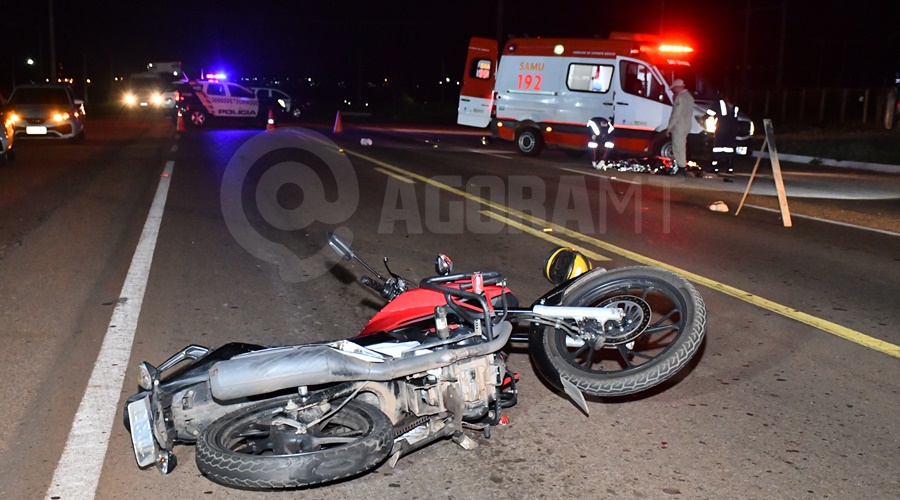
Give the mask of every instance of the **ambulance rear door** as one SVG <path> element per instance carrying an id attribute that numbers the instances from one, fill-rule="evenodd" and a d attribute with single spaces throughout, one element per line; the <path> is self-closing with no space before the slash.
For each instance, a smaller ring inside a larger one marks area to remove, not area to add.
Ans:
<path id="1" fill-rule="evenodd" d="M 458 124 L 463 125 L 484 128 L 490 124 L 495 80 L 496 67 L 498 59 L 498 48 L 497 41 L 492 39 L 474 37 L 470 40 L 458 108 Z"/>

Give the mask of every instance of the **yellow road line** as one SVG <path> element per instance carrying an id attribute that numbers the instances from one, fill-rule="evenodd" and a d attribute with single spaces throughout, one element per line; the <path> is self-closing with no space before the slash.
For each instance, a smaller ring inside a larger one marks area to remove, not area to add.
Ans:
<path id="1" fill-rule="evenodd" d="M 346 153 L 374 163 L 401 174 L 439 188 L 445 191 L 479 203 L 485 206 L 543 227 L 550 227 L 554 232 L 565 235 L 641 264 L 660 267 L 679 274 L 689 280 L 738 299 L 816 328 L 828 333 L 896 358 L 900 358 L 900 346 L 876 338 L 837 324 L 777 303 L 753 294 L 625 249 L 538 218 L 447 185 L 359 153 L 347 150 Z"/>
<path id="2" fill-rule="evenodd" d="M 507 225 L 515 228 L 559 246 L 568 247 L 575 247 L 572 243 L 544 232 L 502 216 L 493 212 L 483 209 L 480 213 L 496 220 L 503 222 Z M 578 248 L 579 252 L 591 259 L 595 261 L 611 261 L 611 259 L 595 252 L 582 248 Z"/>
<path id="3" fill-rule="evenodd" d="M 400 175 L 394 172 L 384 169 L 385 168 L 376 167 L 375 170 L 380 172 L 384 174 L 408 184 L 414 184 L 415 181 L 405 176 Z"/>

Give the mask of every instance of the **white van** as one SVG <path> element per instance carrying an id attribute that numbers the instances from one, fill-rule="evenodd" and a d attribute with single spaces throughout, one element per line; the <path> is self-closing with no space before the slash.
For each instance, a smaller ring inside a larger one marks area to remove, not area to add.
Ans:
<path id="1" fill-rule="evenodd" d="M 476 127 L 490 127 L 494 136 L 516 142 L 519 151 L 528 155 L 537 155 L 544 146 L 574 150 L 586 150 L 591 133 L 586 125 L 590 119 L 603 118 L 613 124 L 616 151 L 642 155 L 673 156 L 670 140 L 664 134 L 672 107 L 671 81 L 681 78 L 685 81 L 696 100 L 695 119 L 688 141 L 690 155 L 706 158 L 711 154 L 719 95 L 692 69 L 689 59 L 693 49 L 684 45 L 666 44 L 654 35 L 613 33 L 609 39 L 517 38 L 508 41 L 498 62 L 497 42 L 491 39 L 471 38 L 458 109 L 458 124 Z M 741 114 L 738 141 L 747 141 L 753 133 L 752 120 Z"/>

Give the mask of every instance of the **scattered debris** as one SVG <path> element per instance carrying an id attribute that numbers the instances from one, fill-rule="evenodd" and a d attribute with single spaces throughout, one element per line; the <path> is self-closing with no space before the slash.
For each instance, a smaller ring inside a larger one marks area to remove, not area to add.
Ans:
<path id="1" fill-rule="evenodd" d="M 360 144 L 364 146 L 371 146 L 373 143 L 374 142 L 370 139 L 368 138 L 363 138 L 360 140 Z"/>
<path id="2" fill-rule="evenodd" d="M 722 201 L 716 201 L 709 206 L 710 211 L 718 212 L 727 213 L 729 210 L 728 206 Z"/>
<path id="3" fill-rule="evenodd" d="M 674 170 L 673 159 L 660 156 L 653 156 L 651 157 L 640 157 L 622 158 L 615 160 L 606 161 L 602 160 L 596 161 L 592 161 L 593 168 L 604 171 L 612 171 L 629 172 L 671 175 L 682 172 L 682 169 Z M 686 171 L 698 176 L 702 174 L 700 167 L 695 162 L 690 162 Z"/>

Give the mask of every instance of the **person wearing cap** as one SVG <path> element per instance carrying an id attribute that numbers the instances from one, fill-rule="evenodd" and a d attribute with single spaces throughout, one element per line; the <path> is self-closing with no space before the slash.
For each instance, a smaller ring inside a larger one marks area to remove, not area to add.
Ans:
<path id="1" fill-rule="evenodd" d="M 677 79 L 672 82 L 671 88 L 674 94 L 673 105 L 666 132 L 667 136 L 671 138 L 675 162 L 672 173 L 676 173 L 680 169 L 684 169 L 687 165 L 687 137 L 691 129 L 691 123 L 694 107 L 694 100 L 684 83 L 683 79 Z"/>

